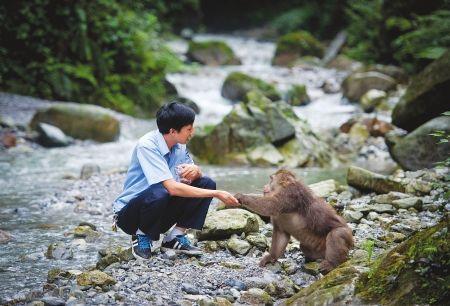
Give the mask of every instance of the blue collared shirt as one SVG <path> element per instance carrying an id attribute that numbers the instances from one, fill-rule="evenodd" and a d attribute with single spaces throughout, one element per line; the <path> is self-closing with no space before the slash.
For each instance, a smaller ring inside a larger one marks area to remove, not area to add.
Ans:
<path id="1" fill-rule="evenodd" d="M 194 164 L 185 145 L 181 144 L 175 144 L 170 151 L 163 137 L 163 136 L 158 130 L 154 130 L 141 137 L 133 151 L 130 165 L 128 169 L 127 176 L 124 185 L 124 190 L 113 203 L 113 210 L 115 214 L 122 209 L 128 202 L 150 186 L 169 179 L 180 181 L 175 169 L 178 165 L 186 163 Z"/>

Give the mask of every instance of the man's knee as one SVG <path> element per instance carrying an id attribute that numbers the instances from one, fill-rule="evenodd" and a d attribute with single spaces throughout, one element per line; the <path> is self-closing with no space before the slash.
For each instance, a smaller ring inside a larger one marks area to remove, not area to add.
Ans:
<path id="1" fill-rule="evenodd" d="M 210 178 L 206 176 L 204 176 L 200 178 L 200 184 L 202 188 L 214 190 L 216 189 L 216 182 Z"/>

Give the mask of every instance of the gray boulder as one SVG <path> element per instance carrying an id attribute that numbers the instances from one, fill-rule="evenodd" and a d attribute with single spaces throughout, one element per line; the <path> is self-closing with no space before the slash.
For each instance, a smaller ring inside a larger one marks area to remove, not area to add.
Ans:
<path id="1" fill-rule="evenodd" d="M 101 142 L 108 142 L 116 140 L 120 133 L 120 123 L 112 114 L 112 112 L 104 108 L 94 105 L 71 103 L 57 103 L 46 109 L 38 110 L 35 114 L 30 124 L 32 129 L 37 129 L 38 123 L 46 123 L 57 127 L 62 130 L 65 134 L 78 139 L 90 139 Z"/>
<path id="2" fill-rule="evenodd" d="M 60 259 L 64 260 L 73 258 L 73 251 L 71 247 L 66 245 L 63 243 L 54 243 L 49 245 L 46 253 L 45 254 L 46 257 L 50 259 Z"/>
<path id="3" fill-rule="evenodd" d="M 450 147 L 450 143 L 437 144 L 437 138 L 430 135 L 432 133 L 438 130 L 443 131 L 448 134 L 450 133 L 450 116 L 442 116 L 429 121 L 422 125 L 404 137 L 400 137 L 393 133 L 388 133 L 386 139 L 390 153 L 394 160 L 399 163 L 402 168 L 409 170 L 416 170 L 424 168 L 430 168 L 436 166 L 436 163 L 444 160 L 449 157 Z"/>
<path id="4" fill-rule="evenodd" d="M 39 134 L 38 141 L 42 146 L 49 147 L 62 147 L 67 146 L 71 144 L 72 140 L 71 138 L 66 136 L 59 128 L 49 124 L 43 123 L 38 123 L 37 130 Z"/>
<path id="5" fill-rule="evenodd" d="M 342 85 L 343 93 L 350 101 L 359 101 L 362 96 L 368 91 L 372 89 L 376 89 L 384 91 L 388 91 L 392 89 L 396 86 L 396 81 L 391 77 L 387 75 L 377 72 L 373 71 L 367 72 L 357 72 L 350 75 L 345 79 Z"/>
<path id="6" fill-rule="evenodd" d="M 450 110 L 450 53 L 448 50 L 444 55 L 426 67 L 423 71 L 413 78 L 404 95 L 394 109 L 392 115 L 392 120 L 393 124 L 406 130 L 411 131 L 433 118 L 440 116 L 444 112 Z"/>

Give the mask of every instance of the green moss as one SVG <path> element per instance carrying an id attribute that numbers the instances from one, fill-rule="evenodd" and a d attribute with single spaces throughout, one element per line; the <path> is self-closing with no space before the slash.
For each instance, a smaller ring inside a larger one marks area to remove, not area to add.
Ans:
<path id="1" fill-rule="evenodd" d="M 305 85 L 293 85 L 289 91 L 287 93 L 286 97 L 286 101 L 290 104 L 294 106 L 306 105 L 310 102 L 310 98 L 307 93 Z"/>
<path id="2" fill-rule="evenodd" d="M 432 304 L 441 302 L 449 298 L 450 278 L 449 272 L 450 266 L 449 221 L 447 219 L 433 227 L 418 233 L 386 254 L 377 259 L 372 265 L 369 273 L 360 278 L 356 286 L 356 295 L 367 303 L 396 304 L 408 305 L 413 304 Z"/>
<path id="3" fill-rule="evenodd" d="M 215 65 L 224 65 L 239 64 L 240 62 L 236 57 L 234 53 L 230 47 L 224 42 L 220 41 L 210 41 L 200 42 L 190 41 L 187 55 L 193 60 L 204 64 Z"/>
<path id="4" fill-rule="evenodd" d="M 283 35 L 278 41 L 274 59 L 273 63 L 277 65 L 288 65 L 293 62 L 297 59 L 303 56 L 313 56 L 321 58 L 324 53 L 324 48 L 322 44 L 317 40 L 309 33 L 305 31 L 299 31 Z"/>
<path id="5" fill-rule="evenodd" d="M 262 80 L 250 76 L 240 72 L 233 72 L 227 76 L 222 88 L 222 95 L 234 101 L 243 101 L 247 93 L 253 90 L 258 91 L 268 98 L 273 101 L 280 100 L 281 98 L 274 86 Z"/>

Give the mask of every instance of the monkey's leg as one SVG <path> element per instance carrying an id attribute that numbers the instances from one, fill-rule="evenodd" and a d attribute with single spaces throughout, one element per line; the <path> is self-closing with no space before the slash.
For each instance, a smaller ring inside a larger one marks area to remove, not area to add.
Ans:
<path id="1" fill-rule="evenodd" d="M 350 246 L 349 241 L 352 241 L 351 230 L 348 228 L 343 227 L 339 227 L 334 229 L 327 235 L 326 242 L 325 260 L 321 262 L 319 268 L 322 274 L 326 274 L 340 264 L 344 262 L 347 258 Z"/>
<path id="2" fill-rule="evenodd" d="M 270 262 L 274 262 L 281 256 L 282 256 L 290 239 L 290 235 L 287 233 L 283 231 L 276 226 L 274 224 L 272 239 L 271 247 L 269 251 L 269 254 L 264 255 L 259 264 L 262 267 L 266 265 L 266 264 Z"/>

